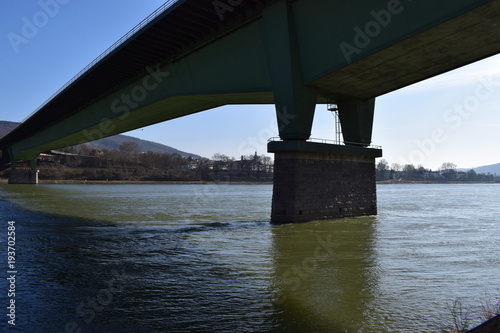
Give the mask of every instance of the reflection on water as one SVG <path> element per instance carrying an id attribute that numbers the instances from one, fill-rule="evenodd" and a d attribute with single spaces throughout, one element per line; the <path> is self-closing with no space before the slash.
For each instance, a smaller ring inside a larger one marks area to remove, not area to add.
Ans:
<path id="1" fill-rule="evenodd" d="M 45 185 L 41 186 L 0 186 L 0 221 L 16 220 L 17 241 L 18 289 L 16 296 L 18 323 L 15 327 L 21 332 L 112 332 L 235 332 L 239 331 L 270 332 L 328 331 L 333 332 L 406 332 L 437 331 L 448 316 L 447 304 L 459 297 L 465 305 L 478 305 L 483 297 L 498 296 L 499 259 L 497 253 L 500 243 L 498 225 L 500 221 L 500 186 L 381 186 L 378 190 L 380 216 L 273 226 L 269 224 L 272 187 L 267 185 L 236 186 L 212 185 Z M 0 256 L 0 266 L 5 267 L 6 256 Z M 0 237 L 0 247 L 6 246 L 6 238 Z M 7 321 L 0 321 L 0 328 L 7 328 Z M 2 292 L 2 305 L 8 301 Z M 6 290 L 4 280 L 0 288 Z"/>
<path id="2" fill-rule="evenodd" d="M 290 330 L 295 327 L 310 331 L 327 330 L 339 332 L 348 331 L 358 331 L 367 324 L 365 315 L 369 310 L 377 285 L 377 274 L 373 250 L 375 217 L 365 217 L 364 218 L 344 219 L 333 221 L 312 222 L 305 225 L 287 225 L 273 230 L 274 274 L 276 291 L 275 301 L 284 325 L 283 329 Z"/>

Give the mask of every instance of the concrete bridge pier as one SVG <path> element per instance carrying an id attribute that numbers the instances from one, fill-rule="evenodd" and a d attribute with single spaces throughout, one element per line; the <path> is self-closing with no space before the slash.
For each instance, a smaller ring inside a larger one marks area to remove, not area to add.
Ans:
<path id="1" fill-rule="evenodd" d="M 372 215 L 377 213 L 375 185 L 375 158 L 381 156 L 381 150 L 365 148 L 371 143 L 374 103 L 374 99 L 365 100 L 354 98 L 345 98 L 337 101 L 346 146 L 309 142 L 318 93 L 314 87 L 306 86 L 303 79 L 300 51 L 297 45 L 296 28 L 290 2 L 282 0 L 266 8 L 263 14 L 263 26 L 265 30 L 265 46 L 269 62 L 280 138 L 284 141 L 271 141 L 268 145 L 268 151 L 275 154 L 273 199 L 271 219 L 272 223 L 304 222 L 319 219 L 327 219 L 351 216 Z"/>
<path id="2" fill-rule="evenodd" d="M 36 159 L 30 161 L 30 169 L 17 169 L 17 161 L 10 162 L 12 168 L 8 173 L 8 184 L 38 184 L 38 176 L 39 170 L 36 169 Z"/>
<path id="3" fill-rule="evenodd" d="M 377 214 L 375 167 L 375 157 L 382 157 L 382 149 L 365 148 L 370 145 L 374 104 L 374 100 L 351 100 L 343 101 L 338 103 L 339 111 L 344 138 L 346 145 L 339 145 L 313 142 L 297 139 L 269 142 L 268 151 L 275 154 L 273 198 L 272 204 L 271 223 L 277 223 L 304 222 L 314 220 L 371 215 Z"/>

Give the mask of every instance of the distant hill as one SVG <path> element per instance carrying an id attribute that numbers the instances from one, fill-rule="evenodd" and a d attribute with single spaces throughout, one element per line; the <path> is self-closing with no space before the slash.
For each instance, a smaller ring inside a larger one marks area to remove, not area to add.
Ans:
<path id="1" fill-rule="evenodd" d="M 150 151 L 165 154 L 178 154 L 184 157 L 202 158 L 201 156 L 181 151 L 169 146 L 124 135 L 116 135 L 87 143 L 91 148 L 98 150 L 117 150 L 122 143 L 128 141 L 132 141 L 137 143 L 141 152 L 145 152 Z M 19 123 L 6 121 L 0 121 L 0 138 L 2 137 L 19 125 Z"/>
<path id="2" fill-rule="evenodd" d="M 500 177 L 500 163 L 496 163 L 498 164 L 495 164 L 473 168 L 474 171 L 479 174 L 480 173 L 482 173 L 487 174 L 487 173 L 499 175 Z"/>
<path id="3" fill-rule="evenodd" d="M 19 125 L 19 123 L 6 121 L 0 121 L 0 138 L 2 137 Z"/>

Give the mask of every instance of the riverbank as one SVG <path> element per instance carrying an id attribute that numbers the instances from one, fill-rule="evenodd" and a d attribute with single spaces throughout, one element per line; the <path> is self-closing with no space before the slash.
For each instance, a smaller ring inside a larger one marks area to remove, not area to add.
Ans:
<path id="1" fill-rule="evenodd" d="M 380 184 L 494 184 L 499 182 L 491 181 L 440 181 L 418 180 L 414 180 L 396 179 L 392 179 L 390 180 L 378 181 L 375 183 Z"/>
<path id="2" fill-rule="evenodd" d="M 220 184 L 229 185 L 263 185 L 272 184 L 272 182 L 247 181 L 235 182 L 227 182 L 205 181 L 138 181 L 116 180 L 52 180 L 39 180 L 39 184 L 83 184 L 94 185 L 99 184 L 103 185 L 124 184 L 133 184 L 144 185 L 151 184 L 174 185 L 190 185 L 188 184 L 197 185 L 203 184 L 212 185 L 222 185 Z M 7 184 L 8 180 L 4 178 L 0 180 L 0 184 Z"/>
<path id="3" fill-rule="evenodd" d="M 120 180 L 39 180 L 39 184 L 86 184 L 90 185 L 99 184 L 105 184 L 109 185 L 118 184 L 161 184 L 165 185 L 170 184 L 174 185 L 191 184 L 216 184 L 239 185 L 272 185 L 273 181 L 240 181 L 228 182 L 206 181 L 142 181 Z M 455 181 L 445 182 L 431 181 L 399 180 L 394 179 L 390 180 L 378 181 L 376 183 L 382 185 L 387 184 L 494 184 L 499 182 L 488 181 L 478 182 L 463 182 Z M 0 178 L 0 184 L 7 184 L 8 180 L 5 178 Z"/>

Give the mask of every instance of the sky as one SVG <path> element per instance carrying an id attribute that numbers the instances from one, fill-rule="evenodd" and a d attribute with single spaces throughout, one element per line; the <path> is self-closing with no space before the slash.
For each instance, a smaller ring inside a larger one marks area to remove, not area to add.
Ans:
<path id="1" fill-rule="evenodd" d="M 50 96 L 101 53 L 162 4 L 162 0 L 25 0 L 0 0 L 0 120 L 20 122 L 27 117 Z M 500 163 L 500 54 L 381 96 L 376 99 L 372 144 L 382 146 L 384 158 L 390 163 L 422 165 L 427 168 L 437 169 L 445 162 L 455 163 L 460 169 Z M 265 155 L 268 138 L 278 136 L 274 105 L 230 105 L 161 123 L 129 132 L 124 134 L 168 145 L 184 151 L 208 157 L 218 153 L 236 157 L 256 153 Z M 325 105 L 317 105 L 311 138 L 334 139 L 334 118 Z"/>

